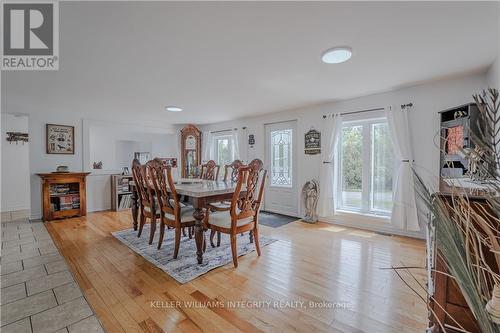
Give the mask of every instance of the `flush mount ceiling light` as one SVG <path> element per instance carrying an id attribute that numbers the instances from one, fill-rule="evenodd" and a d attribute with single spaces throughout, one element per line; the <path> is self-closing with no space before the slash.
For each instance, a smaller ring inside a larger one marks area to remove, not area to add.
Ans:
<path id="1" fill-rule="evenodd" d="M 179 112 L 183 111 L 183 109 L 179 107 L 175 106 L 167 106 L 166 109 L 167 111 L 174 112 Z"/>
<path id="2" fill-rule="evenodd" d="M 324 52 L 322 56 L 322 60 L 324 63 L 331 64 L 335 64 L 342 63 L 350 59 L 352 55 L 352 49 L 348 47 L 335 47 Z"/>

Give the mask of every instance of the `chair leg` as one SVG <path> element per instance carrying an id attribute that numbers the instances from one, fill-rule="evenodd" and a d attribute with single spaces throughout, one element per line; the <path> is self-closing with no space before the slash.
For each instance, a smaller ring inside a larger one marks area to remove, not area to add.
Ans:
<path id="1" fill-rule="evenodd" d="M 236 235 L 231 234 L 231 246 L 233 262 L 235 268 L 239 267 L 238 266 L 237 247 L 236 239 Z"/>
<path id="2" fill-rule="evenodd" d="M 207 241 L 206 243 L 205 234 L 203 237 L 203 252 L 206 252 L 206 247 Z"/>
<path id="3" fill-rule="evenodd" d="M 210 243 L 212 247 L 215 247 L 215 245 L 213 241 L 213 239 L 215 235 L 216 231 L 215 230 L 211 230 L 210 233 Z"/>
<path id="4" fill-rule="evenodd" d="M 261 253 L 259 239 L 258 229 L 256 226 L 253 231 L 254 240 L 255 242 L 255 246 L 258 256 L 261 256 Z"/>
<path id="5" fill-rule="evenodd" d="M 145 216 L 141 213 L 140 217 L 139 226 L 138 237 L 140 237 L 142 233 L 145 222 Z"/>
<path id="6" fill-rule="evenodd" d="M 182 236 L 186 237 L 185 227 L 183 227 L 182 230 Z"/>
<path id="7" fill-rule="evenodd" d="M 175 228 L 175 239 L 174 250 L 174 254 L 173 258 L 176 259 L 178 255 L 180 245 L 181 233 L 181 229 L 177 228 Z"/>
<path id="8" fill-rule="evenodd" d="M 151 218 L 150 229 L 150 234 L 149 245 L 151 245 L 153 241 L 154 236 L 156 229 L 156 216 L 153 214 Z"/>
<path id="9" fill-rule="evenodd" d="M 249 233 L 249 242 L 252 243 L 253 243 L 253 233 L 252 229 Z"/>
<path id="10" fill-rule="evenodd" d="M 192 239 L 193 234 L 192 230 L 193 231 L 191 227 L 188 227 L 188 235 L 189 239 Z"/>
<path id="11" fill-rule="evenodd" d="M 217 232 L 217 247 L 219 247 L 221 242 L 221 232 L 219 232 L 221 231 Z"/>
<path id="12" fill-rule="evenodd" d="M 165 224 L 161 222 L 160 223 L 160 232 L 158 244 L 158 251 L 161 248 L 164 237 L 165 228 Z"/>

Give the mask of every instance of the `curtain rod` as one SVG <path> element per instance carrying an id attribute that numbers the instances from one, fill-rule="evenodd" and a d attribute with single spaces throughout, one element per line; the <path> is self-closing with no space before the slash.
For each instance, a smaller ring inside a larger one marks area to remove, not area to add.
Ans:
<path id="1" fill-rule="evenodd" d="M 214 133 L 227 132 L 232 131 L 232 129 L 223 129 L 225 130 L 210 131 L 210 133 Z M 234 128 L 234 130 L 237 130 L 237 128 Z"/>
<path id="2" fill-rule="evenodd" d="M 385 110 L 385 108 L 372 108 L 374 109 L 357 110 L 359 111 L 345 112 L 339 114 L 341 115 L 346 115 L 362 113 L 366 112 L 377 111 Z M 327 115 L 323 115 L 323 118 L 327 118 Z M 334 114 L 329 114 L 332 115 Z"/>

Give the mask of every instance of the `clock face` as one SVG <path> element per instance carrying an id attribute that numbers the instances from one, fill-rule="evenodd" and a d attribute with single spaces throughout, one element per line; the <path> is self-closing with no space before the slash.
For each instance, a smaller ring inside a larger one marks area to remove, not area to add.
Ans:
<path id="1" fill-rule="evenodd" d="M 186 137 L 185 148 L 185 149 L 190 150 L 196 150 L 196 138 L 192 135 L 190 135 Z"/>

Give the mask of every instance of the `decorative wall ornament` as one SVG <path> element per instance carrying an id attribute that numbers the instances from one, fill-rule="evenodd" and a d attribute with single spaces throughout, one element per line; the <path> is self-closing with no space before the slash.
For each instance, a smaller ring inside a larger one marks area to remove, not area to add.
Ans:
<path id="1" fill-rule="evenodd" d="M 248 137 L 248 144 L 252 146 L 253 145 L 255 145 L 255 138 L 254 134 L 250 134 Z"/>
<path id="2" fill-rule="evenodd" d="M 321 152 L 321 133 L 313 128 L 311 128 L 305 135 L 304 150 L 305 154 L 313 155 L 322 153 Z"/>
<path id="3" fill-rule="evenodd" d="M 302 199 L 304 204 L 305 210 L 305 215 L 302 221 L 309 223 L 314 223 L 318 221 L 317 210 L 317 205 L 319 197 L 319 190 L 320 192 L 319 183 L 314 179 L 305 183 L 302 189 Z"/>
<path id="4" fill-rule="evenodd" d="M 93 169 L 102 169 L 103 167 L 103 162 L 101 161 L 97 162 L 93 162 Z"/>
<path id="5" fill-rule="evenodd" d="M 14 132 L 6 132 L 7 136 L 6 140 L 10 143 L 15 142 L 17 145 L 19 141 L 23 143 L 28 142 L 28 137 L 29 139 L 28 133 Z"/>
<path id="6" fill-rule="evenodd" d="M 74 126 L 48 124 L 46 124 L 46 154 L 74 154 Z"/>

